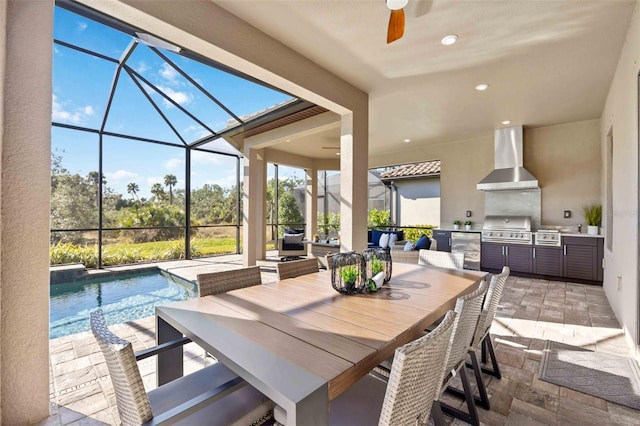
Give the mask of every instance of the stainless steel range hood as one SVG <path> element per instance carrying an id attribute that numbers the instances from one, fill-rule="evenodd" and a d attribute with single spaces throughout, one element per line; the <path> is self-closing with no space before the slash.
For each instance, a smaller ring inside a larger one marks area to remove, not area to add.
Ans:
<path id="1" fill-rule="evenodd" d="M 495 169 L 477 184 L 477 189 L 488 191 L 524 189 L 539 189 L 538 182 L 536 178 L 528 171 L 523 166 L 523 129 L 521 125 L 514 127 L 504 128 L 495 130 L 494 141 L 495 153 L 494 151 Z"/>

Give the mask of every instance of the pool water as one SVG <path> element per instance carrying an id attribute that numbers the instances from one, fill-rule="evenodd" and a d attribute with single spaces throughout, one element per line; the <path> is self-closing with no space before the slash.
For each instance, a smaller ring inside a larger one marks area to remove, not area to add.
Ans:
<path id="1" fill-rule="evenodd" d="M 150 316 L 155 314 L 155 306 L 189 299 L 197 296 L 197 285 L 161 272 L 94 278 L 77 282 L 63 283 L 50 286 L 50 339 L 90 330 L 89 317 L 90 312 L 98 308 L 103 309 L 108 324 L 115 324 Z"/>

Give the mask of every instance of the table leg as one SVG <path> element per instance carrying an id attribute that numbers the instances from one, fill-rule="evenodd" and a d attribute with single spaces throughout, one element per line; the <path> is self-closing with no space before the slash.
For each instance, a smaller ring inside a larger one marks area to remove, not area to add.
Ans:
<path id="1" fill-rule="evenodd" d="M 156 356 L 156 368 L 157 386 L 160 386 L 178 378 L 183 376 L 183 346 L 182 346 L 160 353 Z M 156 343 L 157 345 L 181 338 L 183 335 L 160 317 L 156 315 Z"/>
<path id="2" fill-rule="evenodd" d="M 274 409 L 274 417 L 277 422 L 286 426 L 309 425 L 315 425 L 322 426 L 329 425 L 329 407 L 327 386 L 325 385 L 309 395 L 305 398 L 294 405 L 287 411 L 281 405 L 276 405 Z"/>

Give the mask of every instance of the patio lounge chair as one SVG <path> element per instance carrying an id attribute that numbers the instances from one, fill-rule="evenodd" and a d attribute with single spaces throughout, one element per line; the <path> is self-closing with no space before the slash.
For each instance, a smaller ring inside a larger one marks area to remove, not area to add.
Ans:
<path id="1" fill-rule="evenodd" d="M 202 424 L 213 425 L 245 425 L 250 424 L 261 425 L 272 418 L 273 403 L 262 394 L 220 363 L 214 364 L 196 372 L 179 378 L 146 394 L 131 343 L 116 336 L 107 327 L 102 310 L 97 310 L 91 313 L 91 329 L 102 350 L 113 385 L 119 414 L 123 425 L 179 424 L 190 425 Z"/>

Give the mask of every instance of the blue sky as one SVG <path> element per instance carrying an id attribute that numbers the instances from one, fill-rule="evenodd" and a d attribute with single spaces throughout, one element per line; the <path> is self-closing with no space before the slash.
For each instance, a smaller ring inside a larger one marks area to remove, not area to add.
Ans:
<path id="1" fill-rule="evenodd" d="M 54 44 L 53 91 L 52 99 L 53 105 L 52 121 L 95 129 L 100 129 L 106 108 L 110 88 L 116 68 L 114 63 Z M 126 195 L 126 185 L 131 182 L 139 184 L 141 197 L 150 197 L 149 188 L 170 173 L 178 178 L 178 188 L 184 188 L 185 149 L 105 136 L 103 158 L 104 170 L 107 186 Z M 146 80 L 215 131 L 225 128 L 231 117 L 145 45 L 140 42 L 126 63 Z M 162 52 L 238 116 L 254 113 L 287 100 L 291 97 L 180 56 L 171 52 Z M 129 75 L 122 71 L 105 127 L 107 131 L 149 138 L 181 144 L 180 140 L 150 104 Z M 54 38 L 117 59 L 132 41 L 132 37 L 60 8 L 55 8 Z M 52 127 L 52 150 L 63 157 L 63 166 L 73 173 L 84 175 L 98 169 L 98 134 Z M 213 182 L 227 188 L 235 184 L 236 170 L 236 158 L 199 152 L 192 152 L 192 190 Z M 191 142 L 207 134 L 207 130 L 158 94 L 153 88 L 141 81 L 140 83 L 185 140 Z M 279 173 L 281 177 L 294 174 L 301 178 L 305 172 L 281 166 Z"/>

